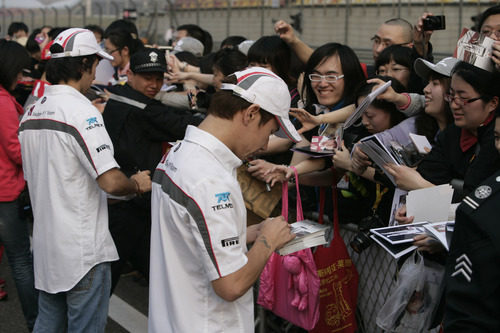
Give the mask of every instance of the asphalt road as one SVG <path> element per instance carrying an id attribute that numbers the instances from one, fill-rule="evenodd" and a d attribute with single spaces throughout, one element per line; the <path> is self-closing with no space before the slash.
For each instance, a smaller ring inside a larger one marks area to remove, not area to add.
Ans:
<path id="1" fill-rule="evenodd" d="M 148 292 L 148 288 L 145 284 L 143 279 L 139 279 L 134 275 L 126 275 L 121 278 L 110 301 L 110 306 L 106 333 L 124 333 L 129 332 L 138 333 L 147 332 Z M 0 301 L 0 333 L 26 333 L 28 332 L 15 286 L 8 263 L 4 254 L 0 266 L 0 277 L 6 280 L 6 285 L 4 288 L 8 294 L 8 299 Z"/>

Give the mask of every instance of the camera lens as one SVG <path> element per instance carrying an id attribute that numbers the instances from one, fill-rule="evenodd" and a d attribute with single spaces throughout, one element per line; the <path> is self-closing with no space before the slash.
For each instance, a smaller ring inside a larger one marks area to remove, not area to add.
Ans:
<path id="1" fill-rule="evenodd" d="M 359 254 L 362 252 L 371 245 L 372 241 L 369 237 L 369 231 L 359 231 L 350 243 L 351 248 L 357 253 Z"/>

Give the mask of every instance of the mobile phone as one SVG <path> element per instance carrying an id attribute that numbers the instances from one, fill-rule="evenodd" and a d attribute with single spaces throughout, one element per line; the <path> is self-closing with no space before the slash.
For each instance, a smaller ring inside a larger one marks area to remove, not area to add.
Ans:
<path id="1" fill-rule="evenodd" d="M 445 19 L 445 15 L 440 15 L 438 16 L 429 16 L 423 20 L 423 30 L 425 31 L 442 30 L 446 29 Z"/>

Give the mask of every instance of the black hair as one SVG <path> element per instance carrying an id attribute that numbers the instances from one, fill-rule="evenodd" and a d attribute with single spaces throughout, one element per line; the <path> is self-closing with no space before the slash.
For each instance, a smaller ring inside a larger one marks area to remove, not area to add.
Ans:
<path id="1" fill-rule="evenodd" d="M 381 99 L 375 99 L 371 104 L 372 106 L 385 112 L 390 114 L 390 126 L 392 127 L 396 125 L 407 117 L 401 112 L 399 110 L 395 104 Z M 358 99 L 361 97 L 365 97 L 369 95 L 377 84 L 375 83 L 365 83 L 356 88 L 356 107 L 358 104 Z M 385 76 L 376 76 L 374 77 L 380 79 L 385 82 L 391 81 L 391 86 L 395 92 L 400 93 L 405 92 L 405 88 L 398 80 L 391 77 Z"/>
<path id="2" fill-rule="evenodd" d="M 459 61 L 452 70 L 452 76 L 457 75 L 467 83 L 473 87 L 476 92 L 481 96 L 481 100 L 486 103 L 492 100 L 494 96 L 500 97 L 500 73 L 496 72 L 489 72 L 480 68 L 465 62 Z"/>
<path id="3" fill-rule="evenodd" d="M 48 61 L 45 69 L 47 81 L 52 84 L 66 83 L 72 80 L 79 81 L 82 77 L 83 73 L 91 70 L 94 63 L 100 59 L 96 53 L 91 55 L 74 57 L 52 58 Z M 64 51 L 61 45 L 57 44 L 53 44 L 50 48 L 51 53 L 60 53 Z"/>
<path id="4" fill-rule="evenodd" d="M 234 72 L 242 70 L 247 67 L 248 62 L 246 57 L 243 53 L 238 50 L 234 49 L 225 48 L 218 51 L 215 56 L 214 61 L 213 67 L 217 69 L 225 76 L 227 76 L 234 73 Z"/>
<path id="5" fill-rule="evenodd" d="M 480 31 L 484 23 L 489 16 L 500 14 L 500 5 L 496 5 L 489 8 L 482 13 L 476 27 L 477 27 L 477 31 Z"/>
<path id="6" fill-rule="evenodd" d="M 314 51 L 306 64 L 304 79 L 304 85 L 303 90 L 305 91 L 307 98 L 307 108 L 318 102 L 311 85 L 309 74 L 313 73 L 315 68 L 334 55 L 338 55 L 344 76 L 344 90 L 342 96 L 345 105 L 354 103 L 355 99 L 355 87 L 359 86 L 366 79 L 358 58 L 352 49 L 348 46 L 337 43 L 327 43 Z"/>
<path id="7" fill-rule="evenodd" d="M 29 30 L 27 25 L 25 23 L 21 22 L 13 22 L 9 25 L 8 29 L 7 34 L 12 37 L 15 33 L 21 30 L 27 33 L 28 33 Z"/>
<path id="8" fill-rule="evenodd" d="M 40 27 L 32 31 L 27 40 L 25 47 L 30 54 L 34 54 L 41 51 L 39 43 L 35 40 L 36 37 L 41 31 Z"/>
<path id="9" fill-rule="evenodd" d="M 248 39 L 242 36 L 228 36 L 228 37 L 224 39 L 221 43 L 220 48 L 237 48 L 239 44 Z"/>
<path id="10" fill-rule="evenodd" d="M 11 89 L 12 85 L 16 82 L 18 74 L 26 67 L 30 65 L 30 57 L 26 49 L 18 43 L 13 41 L 9 41 L 2 39 L 0 42 L 0 84 L 4 89 L 9 90 Z"/>
<path id="11" fill-rule="evenodd" d="M 253 62 L 270 65 L 273 72 L 276 74 L 286 82 L 288 86 L 292 86 L 292 79 L 290 76 L 290 60 L 292 52 L 288 44 L 276 35 L 271 36 L 263 36 L 253 43 L 248 52 L 248 64 Z"/>
<path id="12" fill-rule="evenodd" d="M 55 40 L 56 37 L 62 32 L 70 28 L 68 27 L 54 27 L 49 31 L 48 35 L 50 39 L 51 40 Z"/>
<path id="13" fill-rule="evenodd" d="M 144 47 L 143 43 L 139 39 L 135 38 L 133 34 L 123 30 L 113 30 L 107 33 L 105 38 L 119 50 L 121 50 L 126 47 L 127 47 L 129 51 L 129 55 L 131 56 L 138 51 Z"/>
<path id="14" fill-rule="evenodd" d="M 436 134 L 439 129 L 438 123 L 436 119 L 430 115 L 424 112 L 420 112 L 416 117 L 415 124 L 417 134 L 426 136 L 430 143 L 434 143 Z M 439 80 L 443 89 L 444 94 L 448 93 L 450 85 L 451 79 L 450 77 L 431 71 L 429 78 L 428 77 L 429 82 L 435 80 Z M 446 124 L 450 124 L 453 123 L 453 117 L 451 109 L 448 102 L 444 102 L 444 109 Z"/>
<path id="15" fill-rule="evenodd" d="M 103 36 L 103 38 L 107 38 L 107 35 L 113 31 L 117 30 L 120 31 L 125 32 L 131 35 L 133 39 L 138 39 L 138 30 L 135 24 L 129 20 L 124 19 L 120 19 L 112 22 L 105 30 Z"/>
<path id="16" fill-rule="evenodd" d="M 414 64 L 415 58 L 413 55 L 412 49 L 404 46 L 398 45 L 392 45 L 385 48 L 379 55 L 376 60 L 375 65 L 376 71 L 381 66 L 389 64 L 392 60 L 396 63 L 409 69 L 410 73 L 410 78 L 409 76 L 407 91 L 413 93 L 422 93 L 424 85 L 422 80 L 416 73 L 414 69 Z"/>
<path id="17" fill-rule="evenodd" d="M 212 50 L 213 44 L 213 40 L 211 34 L 203 29 L 197 25 L 191 24 L 185 24 L 178 27 L 177 27 L 176 31 L 182 30 L 186 30 L 188 36 L 196 39 L 200 41 L 204 46 L 204 50 L 203 55 L 205 55 L 209 54 Z"/>
<path id="18" fill-rule="evenodd" d="M 197 67 L 199 66 L 199 58 L 194 55 L 193 53 L 186 51 L 176 52 L 175 55 L 176 57 L 179 61 L 184 62 L 184 61 L 190 65 Z"/>
<path id="19" fill-rule="evenodd" d="M 199 63 L 200 73 L 205 74 L 213 74 L 213 67 L 216 54 L 215 51 L 204 56 L 199 59 Z"/>
<path id="20" fill-rule="evenodd" d="M 100 34 L 102 39 L 104 39 L 104 31 L 99 25 L 89 24 L 91 25 L 87 25 L 83 28 L 92 31 L 93 33 L 97 33 Z"/>

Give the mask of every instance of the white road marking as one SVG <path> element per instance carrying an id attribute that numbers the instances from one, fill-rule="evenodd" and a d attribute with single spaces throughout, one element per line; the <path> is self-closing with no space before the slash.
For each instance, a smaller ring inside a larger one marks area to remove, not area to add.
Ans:
<path id="1" fill-rule="evenodd" d="M 115 295 L 112 295 L 110 299 L 109 310 L 108 316 L 116 322 L 121 326 L 127 330 L 132 333 L 144 333 L 148 331 L 148 318 L 143 314 L 135 309 L 127 303 Z"/>

